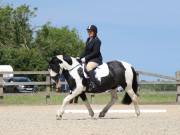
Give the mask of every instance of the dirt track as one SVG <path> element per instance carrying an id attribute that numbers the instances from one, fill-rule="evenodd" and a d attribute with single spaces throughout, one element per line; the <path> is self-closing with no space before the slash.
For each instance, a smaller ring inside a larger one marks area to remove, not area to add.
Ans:
<path id="1" fill-rule="evenodd" d="M 103 119 L 92 119 L 86 114 L 65 114 L 63 120 L 57 121 L 55 118 L 56 108 L 57 110 L 58 106 L 0 106 L 0 135 L 61 135 L 180 135 L 180 105 L 148 105 L 144 106 L 141 106 L 141 109 L 167 109 L 167 113 L 143 114 L 138 118 L 133 114 L 109 114 Z M 132 106 L 115 105 L 112 109 L 132 109 Z M 82 105 L 67 106 L 69 107 L 66 109 L 84 109 L 86 108 Z M 104 106 L 100 106 L 94 105 L 92 109 L 99 109 Z"/>

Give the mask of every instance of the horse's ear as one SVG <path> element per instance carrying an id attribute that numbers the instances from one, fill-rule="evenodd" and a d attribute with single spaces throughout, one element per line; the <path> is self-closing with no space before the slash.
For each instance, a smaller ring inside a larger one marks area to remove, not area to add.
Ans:
<path id="1" fill-rule="evenodd" d="M 70 65 L 72 65 L 72 58 L 70 56 L 64 55 L 63 56 L 63 60 L 65 61 Z"/>
<path id="2" fill-rule="evenodd" d="M 49 63 L 50 64 L 58 64 L 63 62 L 58 58 L 56 56 L 54 57 L 53 57 Z"/>

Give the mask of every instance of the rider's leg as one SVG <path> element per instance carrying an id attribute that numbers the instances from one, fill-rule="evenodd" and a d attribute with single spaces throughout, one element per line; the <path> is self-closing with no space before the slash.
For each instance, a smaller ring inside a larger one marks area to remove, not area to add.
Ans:
<path id="1" fill-rule="evenodd" d="M 88 72 L 95 69 L 99 64 L 95 62 L 88 62 L 86 66 L 86 68 Z"/>
<path id="2" fill-rule="evenodd" d="M 97 82 L 95 76 L 94 70 L 98 65 L 98 63 L 94 62 L 88 62 L 87 66 L 86 67 L 87 72 L 89 77 L 90 77 L 91 82 L 91 86 L 90 86 L 93 91 L 97 86 Z"/>

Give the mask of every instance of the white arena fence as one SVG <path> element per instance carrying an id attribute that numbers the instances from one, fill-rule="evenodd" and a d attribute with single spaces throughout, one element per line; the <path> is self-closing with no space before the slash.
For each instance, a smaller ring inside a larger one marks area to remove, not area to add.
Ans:
<path id="1" fill-rule="evenodd" d="M 31 85 L 46 86 L 46 92 L 47 90 L 46 99 L 50 97 L 50 91 L 51 82 L 50 78 L 49 73 L 48 71 L 16 71 L 12 72 L 0 72 L 0 99 L 3 99 L 3 86 L 18 85 Z M 162 75 L 157 73 L 153 73 L 144 71 L 137 70 L 138 80 L 140 85 L 145 85 L 152 84 L 156 85 L 161 84 L 171 84 L 176 85 L 176 91 L 177 89 L 176 96 L 176 102 L 180 103 L 180 71 L 177 71 L 175 74 L 175 76 L 170 76 Z M 46 79 L 45 81 L 37 82 L 4 82 L 3 79 L 3 74 L 7 74 L 20 75 L 43 75 L 47 78 Z M 164 80 L 162 81 L 139 81 L 140 76 L 146 76 L 159 78 Z M 61 84 L 66 84 L 66 82 L 61 82 Z"/>

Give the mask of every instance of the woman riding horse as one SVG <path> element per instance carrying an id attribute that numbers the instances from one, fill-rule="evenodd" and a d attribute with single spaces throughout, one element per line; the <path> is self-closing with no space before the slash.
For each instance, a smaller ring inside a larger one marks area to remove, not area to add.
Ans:
<path id="1" fill-rule="evenodd" d="M 110 90 L 111 98 L 109 102 L 102 110 L 99 114 L 99 117 L 104 117 L 110 108 L 116 101 L 118 98 L 117 93 L 117 89 L 120 85 L 126 92 L 122 101 L 123 104 L 130 104 L 132 101 L 134 104 L 135 111 L 138 117 L 140 114 L 140 110 L 138 104 L 138 99 L 137 95 L 138 89 L 137 75 L 135 70 L 133 66 L 127 62 L 115 60 L 102 64 L 102 57 L 100 51 L 101 42 L 97 36 L 97 30 L 96 26 L 92 25 L 87 28 L 89 36 L 87 40 L 84 54 L 81 57 L 81 61 L 86 64 L 86 69 L 88 73 L 91 80 L 91 91 L 89 91 L 89 80 L 80 73 L 84 68 L 82 64 L 76 58 L 64 55 L 58 55 L 52 58 L 49 64 L 48 69 L 51 77 L 57 82 L 56 76 L 63 74 L 72 92 L 64 98 L 61 108 L 57 112 L 57 119 L 61 119 L 65 111 L 65 108 L 68 102 L 78 96 L 83 100 L 89 112 L 89 114 L 92 118 L 95 115 L 90 105 L 86 96 L 86 92 L 93 93 L 97 86 L 98 90 L 97 93 L 106 92 L 104 91 Z M 96 69 L 96 75 L 95 77 L 94 69 L 101 64 L 100 68 Z M 98 80 L 99 82 L 95 81 Z"/>
<path id="2" fill-rule="evenodd" d="M 90 90 L 94 90 L 96 89 L 98 84 L 97 85 L 96 80 L 94 70 L 97 66 L 102 64 L 102 56 L 100 51 L 101 43 L 101 42 L 97 35 L 97 27 L 94 25 L 90 25 L 87 29 L 88 34 L 89 36 L 86 42 L 86 46 L 84 52 L 80 57 L 82 62 L 86 64 L 86 72 L 87 74 L 90 78 L 91 83 L 90 84 Z"/>

